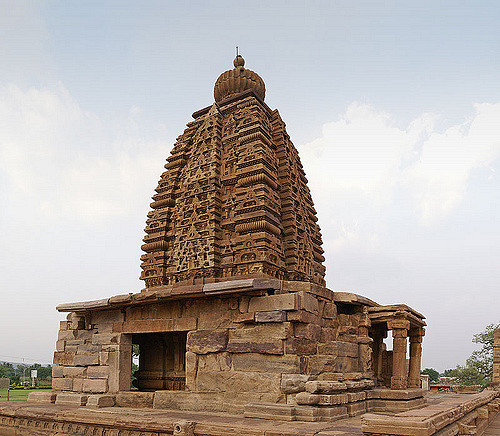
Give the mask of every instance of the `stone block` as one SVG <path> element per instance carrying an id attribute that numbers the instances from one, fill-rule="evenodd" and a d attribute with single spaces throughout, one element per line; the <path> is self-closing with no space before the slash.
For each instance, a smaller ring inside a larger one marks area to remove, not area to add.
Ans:
<path id="1" fill-rule="evenodd" d="M 197 355 L 197 368 L 203 371 L 228 371 L 232 369 L 232 357 L 230 353 L 226 352 L 220 353 L 214 353 L 203 355 Z M 186 355 L 186 366 L 188 366 L 187 360 L 189 351 Z M 233 356 L 236 357 L 237 355 Z"/>
<path id="2" fill-rule="evenodd" d="M 158 409 L 172 409 L 179 410 L 200 411 L 219 412 L 224 411 L 223 398 L 220 393 L 212 392 L 196 392 L 174 391 L 157 391 L 154 394 L 153 408 Z"/>
<path id="3" fill-rule="evenodd" d="M 234 322 L 237 323 L 254 323 L 255 321 L 255 316 L 254 312 L 246 312 L 248 313 L 243 313 L 237 314 L 234 318 Z"/>
<path id="4" fill-rule="evenodd" d="M 286 399 L 284 394 L 280 393 L 245 392 L 231 392 L 219 394 L 222 398 L 223 410 L 228 413 L 243 415 L 244 413 L 245 406 L 250 403 L 275 403 L 286 404 Z"/>
<path id="5" fill-rule="evenodd" d="M 361 392 L 347 392 L 348 398 L 349 403 L 361 401 L 366 399 L 366 393 L 363 391 L 359 391 Z"/>
<path id="6" fill-rule="evenodd" d="M 73 365 L 74 358 L 76 353 L 74 352 L 67 351 L 61 352 L 56 351 L 54 354 L 53 363 L 56 365 Z"/>
<path id="7" fill-rule="evenodd" d="M 339 393 L 347 390 L 347 387 L 345 383 L 338 381 L 308 381 L 305 385 L 305 390 L 310 393 L 323 393 L 328 394 Z"/>
<path id="8" fill-rule="evenodd" d="M 71 340 L 66 340 L 66 346 L 77 346 L 77 348 L 85 343 L 86 342 L 82 339 L 75 339 Z"/>
<path id="9" fill-rule="evenodd" d="M 118 350 L 109 352 L 108 363 L 110 374 L 108 381 L 109 392 L 127 391 L 130 390 L 131 382 L 130 376 L 131 370 L 132 353 L 130 345 L 120 345 Z"/>
<path id="10" fill-rule="evenodd" d="M 282 374 L 281 383 L 281 389 L 283 393 L 288 394 L 292 394 L 305 391 L 305 387 L 307 382 L 311 380 L 314 376 L 302 374 Z"/>
<path id="11" fill-rule="evenodd" d="M 293 327 L 293 335 L 298 338 L 302 338 L 309 339 L 314 341 L 319 342 L 321 338 L 322 327 L 317 324 L 306 324 L 296 323 Z"/>
<path id="12" fill-rule="evenodd" d="M 290 323 L 266 323 L 253 326 L 243 325 L 235 329 L 229 329 L 229 339 L 227 347 L 227 351 L 235 353 L 247 353 L 251 352 L 269 354 L 283 354 L 283 339 L 290 335 Z"/>
<path id="13" fill-rule="evenodd" d="M 308 371 L 312 374 L 320 374 L 324 372 L 348 372 L 357 369 L 358 365 L 358 359 L 354 358 L 335 356 L 321 355 L 316 356 L 308 356 Z"/>
<path id="14" fill-rule="evenodd" d="M 303 310 L 298 310 L 296 311 L 287 312 L 287 321 L 291 322 L 310 323 L 317 324 L 321 326 L 324 324 L 324 320 L 316 314 Z"/>
<path id="15" fill-rule="evenodd" d="M 76 338 L 76 331 L 72 330 L 59 330 L 58 335 L 58 341 L 64 340 L 64 341 L 77 339 Z"/>
<path id="16" fill-rule="evenodd" d="M 76 406 L 80 407 L 81 406 L 85 406 L 88 398 L 88 396 L 83 394 L 75 393 L 59 393 L 56 398 L 55 404 L 58 405 Z"/>
<path id="17" fill-rule="evenodd" d="M 320 421 L 335 421 L 341 419 L 347 418 L 348 416 L 347 410 L 346 406 L 332 406 L 330 407 L 326 406 L 322 406 L 319 410 Z"/>
<path id="18" fill-rule="evenodd" d="M 73 380 L 70 378 L 53 378 L 52 381 L 52 388 L 55 390 L 67 391 L 71 391 L 73 388 Z"/>
<path id="19" fill-rule="evenodd" d="M 76 354 L 73 361 L 75 366 L 83 366 L 98 365 L 99 363 L 99 354 L 84 354 L 86 355 L 80 354 L 81 355 Z"/>
<path id="20" fill-rule="evenodd" d="M 301 392 L 296 395 L 295 400 L 299 405 L 339 405 L 348 403 L 348 399 L 347 394 L 314 394 L 307 392 Z"/>
<path id="21" fill-rule="evenodd" d="M 283 354 L 283 340 L 274 340 L 258 342 L 250 342 L 238 340 L 228 342 L 227 350 L 232 353 L 252 353 L 275 354 L 279 355 Z"/>
<path id="22" fill-rule="evenodd" d="M 107 392 L 108 388 L 108 381 L 105 379 L 83 379 L 83 386 L 82 390 L 83 392 L 94 393 L 102 393 Z"/>
<path id="23" fill-rule="evenodd" d="M 368 386 L 367 382 L 364 380 L 346 380 L 345 383 L 348 389 L 351 390 L 359 390 L 367 388 Z"/>
<path id="24" fill-rule="evenodd" d="M 280 393 L 281 374 L 274 373 L 254 372 L 232 371 L 202 371 L 198 370 L 196 382 L 198 391 L 217 392 L 245 392 Z"/>
<path id="25" fill-rule="evenodd" d="M 282 355 L 278 356 L 274 355 L 267 355 L 256 353 L 247 353 L 243 354 L 236 354 L 232 356 L 233 369 L 236 371 L 251 371 L 255 372 L 282 373 L 299 373 L 299 359 L 297 356 L 289 355 Z"/>
<path id="26" fill-rule="evenodd" d="M 295 410 L 294 406 L 286 404 L 266 403 L 250 403 L 246 405 L 245 404 L 244 413 L 245 418 L 253 418 L 270 419 L 284 421 L 291 421 L 295 420 Z"/>
<path id="27" fill-rule="evenodd" d="M 70 317 L 69 322 L 68 328 L 71 329 L 77 330 L 78 329 L 85 329 L 85 316 L 80 314 L 72 313 Z"/>
<path id="28" fill-rule="evenodd" d="M 107 324 L 111 324 L 115 322 L 122 322 L 124 319 L 124 315 L 121 310 L 113 309 L 115 310 L 95 311 L 91 312 L 91 322 L 93 325 L 98 324 L 96 325 Z M 110 297 L 110 300 L 115 299 L 115 300 L 121 296 Z M 127 293 L 127 297 L 131 296 Z"/>
<path id="29" fill-rule="evenodd" d="M 108 365 L 109 363 L 109 351 L 100 351 L 99 354 L 99 361 L 101 365 Z"/>
<path id="30" fill-rule="evenodd" d="M 393 390 L 391 389 L 373 389 L 374 394 L 379 396 L 377 397 L 382 399 L 397 400 L 406 400 L 423 397 L 425 392 L 424 390 L 420 389 Z"/>
<path id="31" fill-rule="evenodd" d="M 343 373 L 333 372 L 322 372 L 324 373 L 317 374 L 316 378 L 317 380 L 326 381 L 343 381 L 346 379 L 344 374 Z"/>
<path id="32" fill-rule="evenodd" d="M 336 340 L 337 338 L 337 330 L 336 328 L 328 327 L 322 327 L 321 331 L 321 335 L 320 342 L 331 342 Z"/>
<path id="33" fill-rule="evenodd" d="M 58 365 L 53 365 L 52 368 L 52 378 L 61 378 L 64 376 L 63 369 L 65 367 Z"/>
<path id="34" fill-rule="evenodd" d="M 298 294 L 294 293 L 289 293 L 287 294 L 281 294 L 266 296 L 256 297 L 252 297 L 250 300 L 248 310 L 249 312 L 266 311 L 270 311 L 297 310 L 299 307 L 299 298 Z"/>
<path id="35" fill-rule="evenodd" d="M 86 376 L 87 367 L 75 367 L 69 366 L 67 367 L 63 367 L 62 369 L 63 375 L 64 377 L 73 378 L 78 378 L 78 377 L 82 378 Z"/>
<path id="36" fill-rule="evenodd" d="M 122 407 L 137 408 L 149 408 L 153 407 L 153 398 L 155 394 L 154 392 L 125 391 L 121 392 L 118 392 L 115 397 L 115 402 L 116 406 Z"/>
<path id="37" fill-rule="evenodd" d="M 319 303 L 317 297 L 309 293 L 305 292 L 300 292 L 299 295 L 299 308 L 308 312 L 312 313 L 316 315 L 319 315 Z"/>
<path id="38" fill-rule="evenodd" d="M 199 354 L 214 353 L 225 349 L 228 341 L 228 329 L 223 330 L 206 330 L 190 331 L 187 336 L 187 350 Z"/>
<path id="39" fill-rule="evenodd" d="M 65 351 L 66 340 L 59 340 L 57 341 L 56 342 L 56 351 L 61 352 Z"/>
<path id="40" fill-rule="evenodd" d="M 103 394 L 102 395 L 98 394 L 93 394 L 95 395 L 89 395 L 86 405 L 86 407 L 94 408 L 113 407 L 115 403 L 115 396 Z"/>
<path id="41" fill-rule="evenodd" d="M 363 414 L 367 412 L 367 408 L 366 401 L 360 401 L 358 402 L 350 403 L 346 405 L 349 416 L 352 417 L 357 416 Z"/>
<path id="42" fill-rule="evenodd" d="M 329 343 L 318 344 L 318 354 L 332 355 L 337 356 L 358 358 L 358 345 L 354 343 L 348 342 L 338 341 L 333 342 Z"/>
<path id="43" fill-rule="evenodd" d="M 187 351 L 186 354 L 185 368 L 186 376 L 186 390 L 191 391 L 196 391 L 196 376 L 198 369 L 198 355 L 190 351 Z M 208 355 L 202 355 L 201 357 L 217 356 L 220 354 L 210 354 Z M 217 370 L 217 366 L 213 369 Z"/>
<path id="44" fill-rule="evenodd" d="M 93 329 L 89 329 L 91 330 L 77 330 L 75 331 L 76 339 L 80 340 L 84 340 L 87 341 L 92 339 L 95 333 L 96 335 L 97 331 Z"/>
<path id="45" fill-rule="evenodd" d="M 281 311 L 275 310 L 276 311 L 271 311 L 255 312 L 254 320 L 259 323 L 280 322 L 285 322 L 286 320 L 286 313 L 285 311 Z"/>
<path id="46" fill-rule="evenodd" d="M 323 286 L 318 285 L 313 283 L 300 281 L 282 281 L 282 290 L 290 292 L 306 292 L 315 295 L 319 296 L 327 300 L 333 300 L 335 293 Z"/>
<path id="47" fill-rule="evenodd" d="M 54 392 L 30 392 L 27 401 L 30 402 L 38 403 L 42 403 L 46 404 L 55 403 L 57 394 Z"/>
<path id="48" fill-rule="evenodd" d="M 92 336 L 92 344 L 97 345 L 119 344 L 120 342 L 121 334 L 119 333 L 97 333 Z"/>
<path id="49" fill-rule="evenodd" d="M 317 345 L 318 347 L 317 341 L 310 339 L 293 337 L 285 341 L 285 354 L 305 355 L 309 355 L 316 354 L 317 350 Z"/>
<path id="50" fill-rule="evenodd" d="M 87 372 L 87 377 L 93 379 L 105 379 L 109 378 L 110 370 L 109 366 L 104 365 L 100 365 L 98 366 L 92 366 L 88 367 Z"/>
<path id="51" fill-rule="evenodd" d="M 335 319 L 337 315 L 337 306 L 332 302 L 328 302 L 324 305 L 323 312 L 323 317 L 330 319 Z"/>
<path id="52" fill-rule="evenodd" d="M 197 318 L 191 318 L 161 319 L 144 319 L 128 321 L 124 322 L 114 323 L 113 327 L 113 331 L 129 334 L 138 333 L 149 333 L 175 331 L 189 331 L 197 329 Z"/>
<path id="53" fill-rule="evenodd" d="M 73 389 L 71 389 L 75 392 L 83 392 L 83 378 L 74 378 L 73 381 Z"/>
<path id="54" fill-rule="evenodd" d="M 291 327 L 290 323 L 275 324 L 271 323 L 267 324 L 248 326 L 240 326 L 237 328 L 229 330 L 229 341 L 236 340 L 255 341 L 257 342 L 263 339 L 285 339 L 291 336 Z"/>

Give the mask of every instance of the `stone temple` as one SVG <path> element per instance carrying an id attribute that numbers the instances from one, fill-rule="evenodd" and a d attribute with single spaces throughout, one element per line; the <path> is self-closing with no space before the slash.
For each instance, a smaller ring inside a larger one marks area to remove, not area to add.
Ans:
<path id="1" fill-rule="evenodd" d="M 46 409 L 30 409 L 10 415 L 0 408 L 0 435 L 3 427 L 29 428 L 29 416 L 36 415 L 46 430 L 35 434 L 161 435 L 166 434 L 205 435 L 385 434 L 430 435 L 447 428 L 460 418 L 467 424 L 477 419 L 475 409 L 492 401 L 496 395 L 482 398 L 447 420 L 433 412 L 421 414 L 427 404 L 419 382 L 425 317 L 405 304 L 382 305 L 354 293 L 334 292 L 326 287 L 321 234 L 306 175 L 278 111 L 266 106 L 264 81 L 237 55 L 234 68 L 221 74 L 215 83 L 213 104 L 195 112 L 184 133 L 177 138 L 160 179 L 147 216 L 141 267 L 145 287 L 141 292 L 118 295 L 100 300 L 62 304 L 56 309 L 69 314 L 60 327 L 53 366 L 53 393 L 32 394 L 30 400 Z M 363 427 L 321 433 L 335 421 L 369 412 L 384 413 L 365 415 Z M 138 350 L 138 371 L 132 373 L 132 349 Z M 406 432 L 416 407 L 420 411 L 410 425 L 425 432 Z"/>

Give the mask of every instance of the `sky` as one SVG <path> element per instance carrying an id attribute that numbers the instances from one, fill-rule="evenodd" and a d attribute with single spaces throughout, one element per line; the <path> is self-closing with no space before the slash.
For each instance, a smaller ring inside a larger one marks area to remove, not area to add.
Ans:
<path id="1" fill-rule="evenodd" d="M 473 350 L 472 335 L 499 321 L 500 255 L 500 2 L 496 1 L 201 1 L 179 2 L 157 1 L 0 1 L 0 354 L 0 360 L 50 363 L 60 321 L 66 316 L 55 311 L 56 304 L 140 291 L 140 246 L 151 196 L 176 137 L 182 133 L 193 112 L 213 103 L 213 86 L 219 74 L 231 67 L 237 45 L 249 68 L 257 72 L 266 83 L 266 104 L 280 111 L 304 165 L 322 229 L 329 289 L 359 293 L 382 304 L 405 303 L 425 315 L 428 326 L 423 345 L 423 366 L 443 370 L 463 363 Z"/>

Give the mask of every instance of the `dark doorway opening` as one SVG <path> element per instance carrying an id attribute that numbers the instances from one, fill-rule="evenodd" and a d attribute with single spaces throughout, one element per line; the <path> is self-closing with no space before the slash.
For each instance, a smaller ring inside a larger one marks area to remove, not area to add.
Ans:
<path id="1" fill-rule="evenodd" d="M 185 368 L 185 363 L 187 332 L 170 332 L 166 333 L 155 333 L 135 334 L 131 337 L 136 349 L 139 348 L 139 369 L 132 375 L 134 376 L 133 385 L 138 389 L 143 391 L 166 390 L 184 390 L 186 377 Z"/>

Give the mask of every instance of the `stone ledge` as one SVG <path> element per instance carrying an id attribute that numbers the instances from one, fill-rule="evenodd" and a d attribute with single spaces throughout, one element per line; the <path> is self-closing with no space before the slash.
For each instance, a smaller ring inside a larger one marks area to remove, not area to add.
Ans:
<path id="1" fill-rule="evenodd" d="M 214 296 L 220 296 L 257 291 L 273 290 L 279 295 L 290 293 L 303 292 L 315 295 L 324 299 L 336 302 L 377 307 L 378 303 L 355 293 L 343 292 L 334 292 L 327 288 L 309 282 L 285 281 L 269 278 L 252 278 L 250 279 L 240 279 L 211 283 L 181 286 L 167 286 L 154 289 L 146 289 L 141 292 L 136 293 L 120 294 L 103 299 L 59 304 L 56 308 L 59 312 L 83 312 L 109 309 L 133 305 L 146 304 L 167 299 L 171 300 L 183 298 L 196 298 Z"/>
<path id="2" fill-rule="evenodd" d="M 437 404 L 432 404 L 421 408 L 403 412 L 391 416 L 371 413 L 364 415 L 362 422 L 362 427 L 364 435 L 389 435 L 428 436 L 433 435 L 452 425 L 456 425 L 457 422 L 473 413 L 477 414 L 476 409 L 493 401 L 500 393 L 491 391 L 478 394 L 471 394 L 467 395 L 461 394 L 447 394 L 443 401 Z M 449 434 L 457 434 L 453 432 Z"/>
<path id="3" fill-rule="evenodd" d="M 29 393 L 27 401 L 30 402 L 39 403 L 43 403 L 48 404 L 55 403 L 57 394 L 54 392 L 33 392 Z"/>

